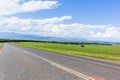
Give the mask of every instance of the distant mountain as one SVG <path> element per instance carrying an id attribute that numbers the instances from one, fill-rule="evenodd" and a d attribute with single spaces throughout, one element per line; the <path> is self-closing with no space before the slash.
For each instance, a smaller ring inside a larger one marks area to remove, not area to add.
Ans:
<path id="1" fill-rule="evenodd" d="M 42 36 L 31 35 L 25 34 L 21 34 L 10 32 L 0 32 L 0 38 L 5 39 L 10 39 L 23 40 L 31 40 L 44 41 L 51 41 L 64 42 L 77 42 L 90 43 L 94 43 L 107 44 L 120 44 L 120 43 L 116 42 L 112 42 L 102 41 L 93 41 L 79 38 L 75 38 L 61 37 L 56 37 Z"/>
<path id="2" fill-rule="evenodd" d="M 7 39 L 11 39 L 24 40 L 33 40 L 46 41 L 53 41 L 66 42 L 86 42 L 88 41 L 84 39 L 74 38 L 70 38 L 56 37 L 43 36 L 29 35 L 25 34 L 21 34 L 10 32 L 0 32 L 0 38 Z"/>

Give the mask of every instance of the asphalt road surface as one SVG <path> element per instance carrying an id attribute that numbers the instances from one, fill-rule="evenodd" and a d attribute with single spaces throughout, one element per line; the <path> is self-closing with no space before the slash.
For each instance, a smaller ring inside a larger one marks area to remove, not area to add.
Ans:
<path id="1" fill-rule="evenodd" d="M 19 47 L 6 43 L 0 51 L 0 80 L 120 80 L 120 64 L 119 62 L 115 62 L 100 60 L 88 58 L 80 57 L 76 57 L 67 55 L 63 55 L 55 53 L 43 51 L 28 48 L 20 47 Z"/>

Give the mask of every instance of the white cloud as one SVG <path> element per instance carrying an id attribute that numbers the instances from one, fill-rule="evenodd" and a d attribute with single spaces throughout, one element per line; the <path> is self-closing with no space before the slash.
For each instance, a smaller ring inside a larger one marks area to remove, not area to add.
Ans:
<path id="1" fill-rule="evenodd" d="M 0 33 L 1 31 L 8 32 L 13 32 L 25 34 L 31 34 L 46 36 L 51 36 L 68 37 L 72 37 L 83 38 L 91 40 L 95 40 L 110 41 L 119 41 L 120 39 L 120 27 L 115 26 L 111 25 L 89 25 L 77 23 L 68 24 L 64 24 L 61 22 L 65 22 L 63 21 L 71 19 L 71 16 L 65 16 L 61 17 L 57 17 L 42 19 L 21 19 L 16 17 L 6 18 L 0 18 Z"/>
<path id="2" fill-rule="evenodd" d="M 44 31 L 45 32 L 49 31 L 49 29 L 52 29 L 57 26 L 54 24 L 57 24 L 63 22 L 63 21 L 71 19 L 71 16 L 64 16 L 59 18 L 57 17 L 42 19 L 20 19 L 16 17 L 6 18 L 0 18 L 0 31 L 7 31 L 12 32 L 27 33 L 33 33 L 31 34 L 35 33 L 36 34 L 40 32 L 40 33 Z"/>
<path id="3" fill-rule="evenodd" d="M 73 17 L 69 16 L 57 17 L 42 19 L 22 19 L 15 17 L 8 18 L 4 17 L 3 16 L 6 15 L 10 15 L 18 13 L 30 12 L 39 10 L 52 9 L 58 6 L 59 5 L 58 1 L 52 0 L 47 0 L 49 1 L 43 0 L 30 0 L 26 2 L 25 0 L 0 0 L 0 16 L 2 16 L 0 19 L 0 32 L 13 32 L 25 34 L 31 34 L 40 35 L 51 36 L 66 37 L 70 37 L 83 38 L 91 40 L 111 41 L 120 41 L 120 27 L 115 26 L 111 25 L 89 25 L 77 23 L 66 24 L 62 24 L 65 20 L 69 20 Z"/>
<path id="4" fill-rule="evenodd" d="M 58 1 L 49 1 L 35 0 L 30 0 L 27 2 L 26 2 L 23 0 L 0 0 L 0 16 L 9 15 L 17 13 L 28 12 L 39 10 L 50 9 L 52 9 L 59 5 Z"/>
<path id="5" fill-rule="evenodd" d="M 116 41 L 120 41 L 120 28 L 112 26 L 110 27 L 106 27 L 104 31 L 102 32 L 99 31 L 94 34 L 90 35 L 89 38 L 92 38 L 97 40 L 101 40 L 112 41 L 112 40 Z"/>

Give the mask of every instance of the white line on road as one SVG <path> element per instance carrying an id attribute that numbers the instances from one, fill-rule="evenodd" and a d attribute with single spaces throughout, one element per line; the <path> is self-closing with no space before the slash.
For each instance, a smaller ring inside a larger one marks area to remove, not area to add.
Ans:
<path id="1" fill-rule="evenodd" d="M 86 80 L 96 80 L 88 76 L 81 73 L 80 73 L 68 68 L 58 64 L 48 60 L 44 58 L 31 53 L 27 51 L 25 51 L 23 52 L 34 56 L 38 58 L 42 59 L 46 61 L 59 68 L 63 70 L 73 74 Z"/>
<path id="2" fill-rule="evenodd" d="M 80 59 L 68 56 L 64 56 L 66 57 L 71 58 L 78 60 L 86 61 L 89 62 L 100 65 L 109 67 L 113 68 L 118 69 L 120 70 L 120 67 L 110 65 L 102 63 L 92 61 L 83 59 L 78 58 Z"/>
<path id="3" fill-rule="evenodd" d="M 53 62 L 42 57 L 36 55 L 25 50 L 15 47 L 15 48 L 19 49 L 25 53 L 36 57 L 50 63 L 52 65 L 58 68 L 70 73 L 81 78 L 85 80 L 96 80 L 94 78 L 90 77 L 79 72 L 73 70 L 66 67 Z"/>
<path id="4" fill-rule="evenodd" d="M 92 61 L 83 59 L 78 58 L 80 59 L 68 56 L 64 56 L 70 58 L 72 58 L 78 60 L 86 61 L 89 62 L 100 65 L 110 67 L 117 69 L 119 69 L 120 71 L 120 67 L 118 67 L 110 65 L 105 64 Z"/>

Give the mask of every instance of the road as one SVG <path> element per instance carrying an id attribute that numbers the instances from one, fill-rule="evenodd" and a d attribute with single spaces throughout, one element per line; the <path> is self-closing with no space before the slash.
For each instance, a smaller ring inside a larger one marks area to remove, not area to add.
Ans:
<path id="1" fill-rule="evenodd" d="M 8 44 L 10 43 L 5 43 L 3 47 L 0 52 L 0 80 L 120 80 L 120 63 L 95 59 L 88 58 L 82 57 L 77 57 L 66 55 L 59 54 L 50 52 L 42 51 L 28 48 L 20 47 L 14 45 Z"/>

